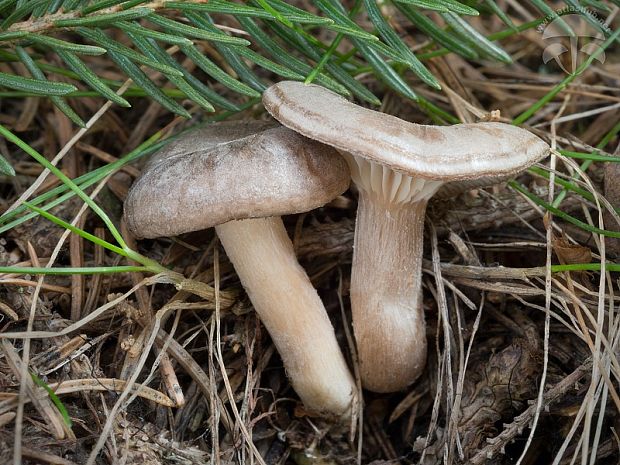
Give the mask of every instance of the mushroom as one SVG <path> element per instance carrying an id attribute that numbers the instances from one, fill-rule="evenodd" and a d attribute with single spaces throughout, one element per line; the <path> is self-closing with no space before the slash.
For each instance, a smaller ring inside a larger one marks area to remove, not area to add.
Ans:
<path id="1" fill-rule="evenodd" d="M 148 170 L 152 166 L 164 160 L 168 160 L 178 156 L 184 156 L 190 153 L 209 150 L 217 145 L 243 138 L 280 125 L 273 120 L 266 121 L 258 120 L 237 120 L 233 121 L 225 121 L 207 125 L 199 128 L 188 131 L 169 143 L 161 150 L 153 154 L 146 165 L 144 170 Z"/>
<path id="2" fill-rule="evenodd" d="M 426 340 L 421 288 L 421 269 L 423 250 L 423 226 L 427 202 L 443 184 L 450 182 L 469 182 L 475 180 L 492 184 L 499 177 L 504 178 L 519 172 L 545 156 L 549 148 L 542 140 L 523 129 L 503 123 L 477 123 L 440 127 L 414 124 L 395 117 L 358 106 L 320 86 L 284 81 L 269 88 L 263 95 L 264 107 L 281 123 L 305 136 L 336 148 L 348 161 L 359 195 L 350 292 L 353 327 L 359 355 L 362 384 L 368 389 L 377 392 L 391 392 L 402 389 L 415 381 L 424 367 L 426 356 Z"/>
<path id="3" fill-rule="evenodd" d="M 221 242 L 260 318 L 266 327 L 281 356 L 292 385 L 306 407 L 317 412 L 343 418 L 350 416 L 356 391 L 354 382 L 337 342 L 334 330 L 322 302 L 296 257 L 280 215 L 305 212 L 323 205 L 346 190 L 350 182 L 348 165 L 335 150 L 280 126 L 250 135 L 238 128 L 228 132 L 234 137 L 247 135 L 232 141 L 215 144 L 195 139 L 193 133 L 156 155 L 132 187 L 125 202 L 125 217 L 129 230 L 138 237 L 151 238 L 205 229 L 214 226 Z M 256 127 L 249 124 L 246 131 L 251 133 Z M 220 126 L 215 131 L 226 134 Z"/>

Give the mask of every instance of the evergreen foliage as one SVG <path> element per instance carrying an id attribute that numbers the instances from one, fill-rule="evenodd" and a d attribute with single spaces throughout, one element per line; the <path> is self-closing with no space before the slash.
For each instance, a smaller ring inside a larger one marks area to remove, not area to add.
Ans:
<path id="1" fill-rule="evenodd" d="M 83 126 L 84 122 L 71 108 L 66 98 L 92 92 L 123 106 L 130 106 L 129 101 L 115 93 L 122 83 L 105 79 L 89 66 L 88 56 L 105 54 L 124 75 L 133 80 L 133 90 L 139 90 L 172 112 L 187 117 L 188 113 L 179 103 L 179 99 L 190 99 L 208 112 L 216 109 L 237 110 L 238 105 L 220 96 L 205 83 L 193 76 L 180 63 L 188 59 L 211 78 L 241 96 L 258 97 L 268 84 L 259 76 L 261 68 L 287 79 L 312 80 L 345 95 L 352 95 L 371 104 L 379 104 L 379 99 L 354 78 L 369 68 L 376 77 L 401 94 L 414 100 L 419 98 L 402 76 L 409 70 L 430 87 L 440 89 L 439 83 L 422 61 L 401 38 L 385 16 L 400 11 L 404 17 L 433 41 L 423 51 L 436 51 L 438 44 L 469 59 L 480 57 L 510 62 L 509 54 L 470 27 L 464 16 L 499 12 L 492 0 L 469 5 L 453 0 L 397 0 L 390 2 L 357 0 L 349 10 L 339 0 L 315 0 L 316 15 L 281 0 L 252 0 L 243 4 L 227 0 L 153 1 L 73 0 L 0 0 L 0 61 L 21 61 L 30 75 L 0 74 L 0 96 L 46 96 L 77 125 Z M 148 76 L 154 71 L 161 73 L 177 89 L 160 89 Z M 224 16 L 234 17 L 238 30 L 217 27 Z M 209 47 L 215 48 L 224 61 L 215 64 L 204 50 Z M 343 40 L 350 41 L 351 49 L 345 56 L 335 49 Z M 429 16 L 430 11 L 438 12 L 446 23 L 442 27 Z M 64 66 L 60 68 L 50 66 L 53 53 Z M 362 28 L 360 18 L 373 29 Z M 166 48 L 176 46 L 176 52 L 171 54 Z"/>

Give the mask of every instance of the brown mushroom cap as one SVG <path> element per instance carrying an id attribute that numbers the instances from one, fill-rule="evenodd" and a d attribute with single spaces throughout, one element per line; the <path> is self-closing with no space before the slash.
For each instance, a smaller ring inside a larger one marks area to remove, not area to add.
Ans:
<path id="1" fill-rule="evenodd" d="M 545 156 L 549 149 L 546 143 L 526 130 L 508 124 L 491 122 L 487 123 L 461 124 L 443 127 L 414 124 L 386 114 L 361 107 L 322 87 L 290 81 L 283 81 L 270 87 L 263 95 L 263 104 L 271 115 L 284 125 L 310 138 L 327 144 L 347 153 L 390 168 L 401 173 L 426 179 L 449 181 L 515 174 Z"/>
<path id="2" fill-rule="evenodd" d="M 250 120 L 240 120 L 212 123 L 198 129 L 192 130 L 187 132 L 175 140 L 166 145 L 164 149 L 160 150 L 152 155 L 145 167 L 147 169 L 163 160 L 185 155 L 190 153 L 209 150 L 220 144 L 226 143 L 252 135 L 265 130 L 279 126 L 277 122 L 272 119 L 268 121 Z"/>
<path id="3" fill-rule="evenodd" d="M 275 216 L 304 212 L 321 206 L 346 190 L 351 179 L 347 164 L 335 150 L 283 127 L 277 127 L 204 150 L 199 150 L 170 157 L 158 156 L 158 163 L 151 163 L 132 187 L 125 202 L 125 218 L 130 231 L 139 238 L 153 238 L 204 229 L 234 220 Z"/>

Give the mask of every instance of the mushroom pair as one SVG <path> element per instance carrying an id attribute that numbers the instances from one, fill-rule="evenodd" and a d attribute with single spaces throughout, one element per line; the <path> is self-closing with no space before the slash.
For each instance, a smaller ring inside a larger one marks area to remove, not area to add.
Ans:
<path id="1" fill-rule="evenodd" d="M 445 184 L 482 187 L 515 174 L 544 157 L 550 148 L 541 140 L 523 129 L 500 123 L 461 124 L 445 128 L 413 124 L 385 114 L 362 108 L 319 86 L 284 81 L 269 88 L 262 97 L 266 109 L 287 128 L 256 122 L 212 125 L 187 135 L 155 155 L 131 190 L 125 204 L 125 217 L 130 230 L 138 237 L 154 238 L 214 227 L 253 304 L 278 349 L 294 389 L 309 409 L 342 418 L 350 415 L 355 395 L 355 386 L 322 303 L 299 264 L 279 215 L 304 212 L 321 206 L 347 189 L 350 179 L 346 161 L 359 191 L 359 198 L 351 282 L 351 307 L 364 387 L 379 392 L 390 392 L 409 386 L 420 375 L 426 359 L 426 337 L 421 295 L 421 273 L 424 217 L 427 201 Z"/>
<path id="2" fill-rule="evenodd" d="M 403 388 L 415 381 L 424 367 L 426 356 L 426 337 L 421 292 L 421 274 L 424 218 L 427 202 L 446 183 L 481 187 L 498 182 L 525 169 L 548 154 L 548 145 L 526 130 L 503 123 L 478 123 L 439 127 L 414 124 L 389 115 L 363 108 L 322 87 L 284 80 L 270 88 L 263 94 L 263 103 L 268 112 L 283 125 L 307 137 L 337 149 L 348 162 L 359 196 L 350 291 L 352 320 L 359 357 L 362 383 L 368 389 L 378 392 L 392 392 Z"/>
<path id="3" fill-rule="evenodd" d="M 130 231 L 138 237 L 152 238 L 205 229 L 214 226 L 222 244 L 253 304 L 279 352 L 293 387 L 308 409 L 339 418 L 346 418 L 351 414 L 356 388 L 322 302 L 296 258 L 293 247 L 282 222 L 281 215 L 305 212 L 321 206 L 346 190 L 350 183 L 350 174 L 346 163 L 335 150 L 274 123 L 235 122 L 215 124 L 188 134 L 155 154 L 131 189 L 125 203 L 125 218 Z"/>

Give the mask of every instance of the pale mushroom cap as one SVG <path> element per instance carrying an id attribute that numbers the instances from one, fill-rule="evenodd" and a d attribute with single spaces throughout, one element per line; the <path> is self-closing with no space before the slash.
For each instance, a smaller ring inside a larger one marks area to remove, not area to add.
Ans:
<path id="1" fill-rule="evenodd" d="M 389 115 L 359 106 L 322 87 L 290 81 L 283 81 L 270 87 L 263 95 L 263 104 L 271 115 L 284 125 L 308 137 L 334 147 L 343 152 L 380 164 L 407 175 L 433 180 L 449 181 L 511 175 L 520 171 L 546 156 L 549 150 L 548 145 L 536 136 L 525 130 L 508 124 L 491 122 L 442 126 L 433 126 L 414 124 Z"/>
<path id="2" fill-rule="evenodd" d="M 132 187 L 125 202 L 125 218 L 130 231 L 139 238 L 150 238 L 173 235 L 209 228 L 232 220 L 276 216 L 304 212 L 321 206 L 346 190 L 351 179 L 347 164 L 335 150 L 283 127 L 278 127 L 227 143 L 217 145 L 209 149 L 185 153 L 170 158 L 160 157 L 158 162 L 149 165 Z"/>
<path id="3" fill-rule="evenodd" d="M 152 155 L 145 167 L 147 169 L 163 160 L 185 155 L 194 152 L 210 150 L 217 145 L 230 142 L 280 125 L 272 119 L 268 121 L 250 120 L 240 120 L 220 122 L 209 124 L 201 128 L 189 131 L 167 145 L 161 150 Z"/>

